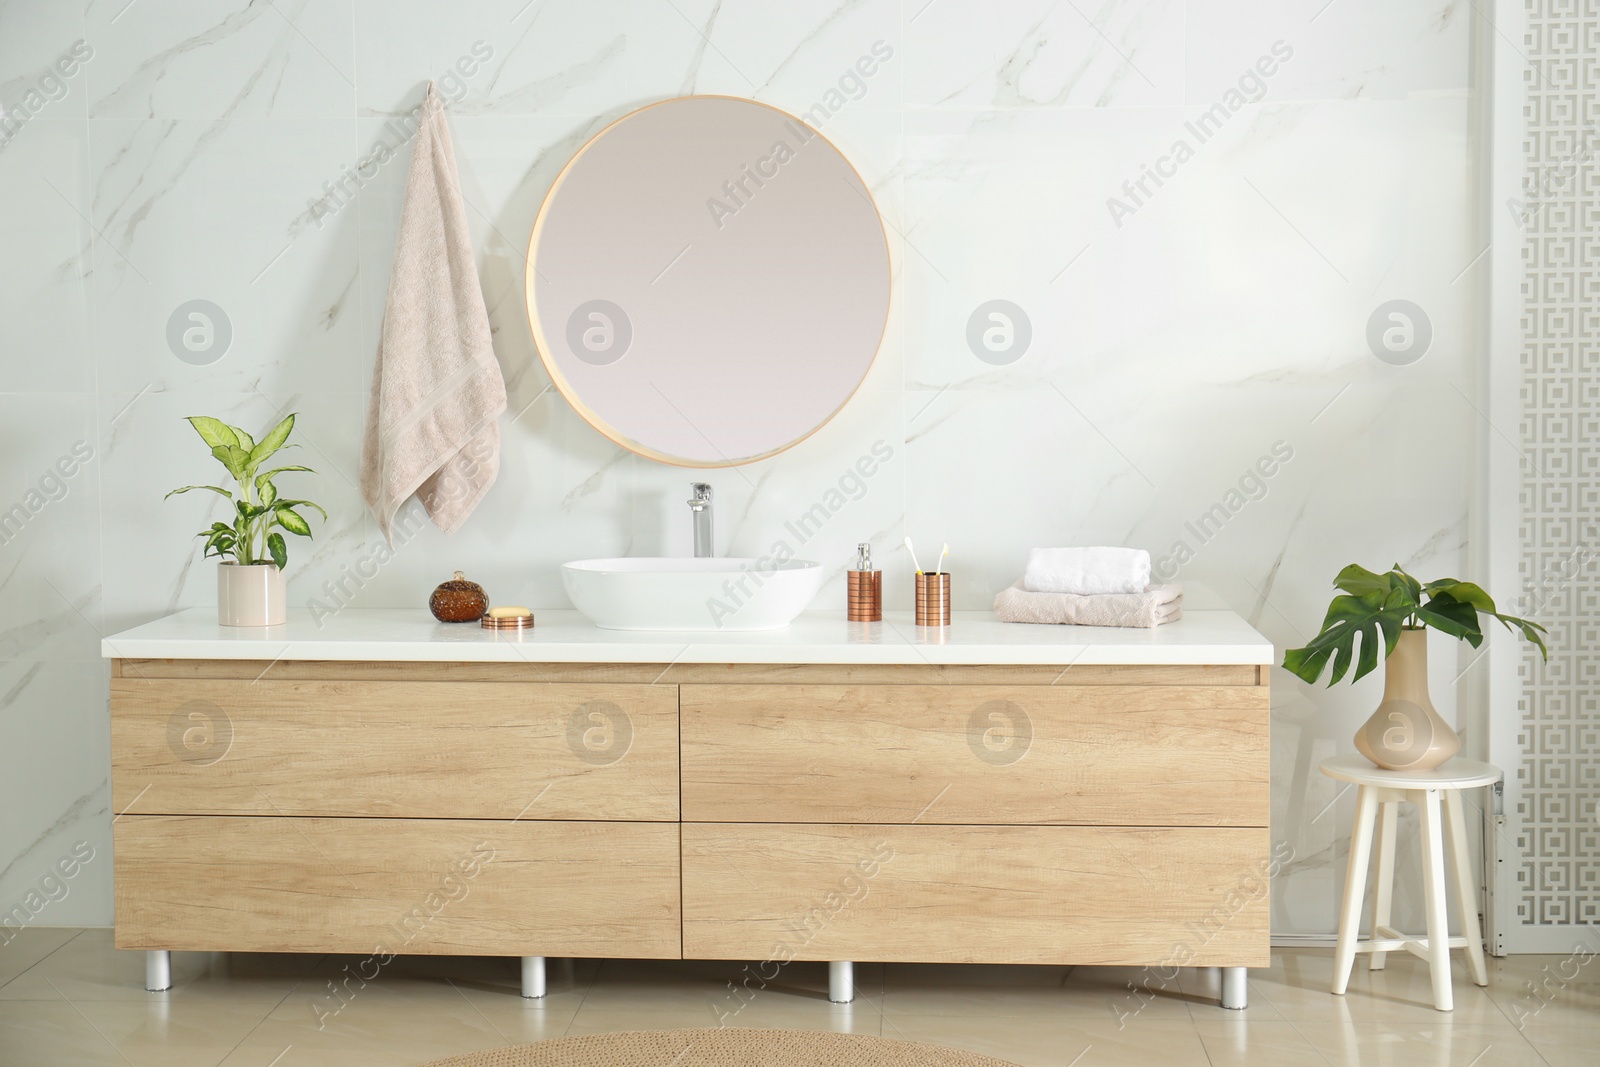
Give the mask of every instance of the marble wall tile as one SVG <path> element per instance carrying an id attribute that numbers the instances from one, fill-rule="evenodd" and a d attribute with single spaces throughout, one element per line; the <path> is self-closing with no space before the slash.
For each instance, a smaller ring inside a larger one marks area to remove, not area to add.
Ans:
<path id="1" fill-rule="evenodd" d="M 912 0 L 906 5 L 907 107 L 975 110 L 1080 107 L 1149 107 L 1182 102 L 1184 84 L 1184 5 L 1173 0 L 1135 0 L 1126 3 L 1054 4 L 1036 0 L 998 5 L 975 0 Z"/>
<path id="2" fill-rule="evenodd" d="M 165 0 L 157 4 L 133 4 L 125 0 L 95 0 L 87 6 L 85 35 L 97 54 L 89 66 L 90 117 L 126 119 L 193 119 L 349 116 L 355 93 L 351 0 L 280 0 L 274 3 L 252 3 L 245 0 Z"/>
<path id="3" fill-rule="evenodd" d="M 87 281 L 92 271 L 88 135 L 85 122 L 58 119 L 44 113 L 28 122 L 0 150 L 0 245 L 7 249 L 28 249 L 27 255 L 8 255 L 0 260 L 0 318 L 6 322 L 5 341 L 8 349 L 2 387 L 8 391 L 88 392 L 94 389 L 92 328 L 87 306 Z"/>
<path id="4" fill-rule="evenodd" d="M 657 99 L 695 90 L 696 70 L 726 63 L 701 37 L 711 13 L 690 10 L 697 5 L 634 2 L 630 0 L 503 0 L 452 8 L 422 0 L 357 0 L 355 14 L 357 28 L 358 114 L 364 117 L 396 115 L 413 108 L 427 79 L 435 79 L 446 98 L 460 97 L 461 114 L 590 116 L 619 108 L 625 111 Z"/>
<path id="5" fill-rule="evenodd" d="M 97 364 L 101 387 L 117 391 L 295 389 L 349 391 L 358 388 L 358 268 L 355 218 L 341 214 L 326 217 L 314 206 L 354 160 L 353 120 L 348 119 L 92 120 L 90 166 L 94 176 L 91 209 L 100 267 L 89 282 L 98 342 Z M 183 356 L 169 331 L 181 307 L 202 299 L 222 309 L 209 349 Z M 222 349 L 224 319 L 232 340 Z"/>
<path id="6" fill-rule="evenodd" d="M 1486 18 L 1483 7 L 1446 0 L 1401 4 L 1370 0 L 1192 0 L 1186 5 L 1187 67 L 1184 100 L 1191 104 L 1208 105 L 1220 99 L 1279 40 L 1294 52 L 1267 80 L 1269 99 L 1404 99 L 1460 90 L 1468 81 L 1470 20 Z M 1479 30 L 1494 32 L 1480 21 Z"/>
<path id="7" fill-rule="evenodd" d="M 10 118 L 5 130 L 14 131 L 19 119 L 25 123 L 44 116 L 82 119 L 87 113 L 87 95 L 83 67 L 94 58 L 94 48 L 87 43 L 83 5 L 65 3 L 33 4 L 8 4 L 0 10 L 0 104 Z"/>
<path id="8" fill-rule="evenodd" d="M 109 669 L 99 656 L 99 642 L 106 626 L 102 603 L 103 559 L 99 522 L 104 455 L 95 432 L 97 400 L 92 394 L 0 393 L 0 698 L 0 729 L 4 733 L 5 771 L 0 777 L 0 805 L 9 815 L 0 825 L 0 912 L 24 903 L 40 926 L 110 921 L 109 741 L 106 710 Z M 98 855 L 61 889 L 52 883 L 43 897 L 28 897 L 80 840 Z"/>
<path id="9" fill-rule="evenodd" d="M 721 63 L 705 63 L 697 74 L 693 90 L 751 97 L 803 115 L 820 103 L 829 113 L 872 111 L 899 113 L 905 100 L 904 89 L 907 73 L 901 5 L 893 0 L 863 0 L 843 4 L 822 0 L 772 5 L 753 0 L 713 3 L 701 2 L 683 6 L 683 14 L 705 34 L 705 51 Z M 813 115 L 812 123 L 825 131 L 826 124 Z"/>

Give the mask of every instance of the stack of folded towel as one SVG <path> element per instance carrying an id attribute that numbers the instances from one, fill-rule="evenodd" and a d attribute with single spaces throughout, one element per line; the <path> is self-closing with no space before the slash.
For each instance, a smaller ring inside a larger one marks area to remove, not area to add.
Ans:
<path id="1" fill-rule="evenodd" d="M 996 596 L 994 609 L 1002 621 L 1121 627 L 1153 627 L 1182 618 L 1182 586 L 1175 584 L 1150 584 L 1150 556 L 1145 550 L 1110 547 L 1081 548 L 1044 548 L 1031 551 L 1024 578 Z"/>

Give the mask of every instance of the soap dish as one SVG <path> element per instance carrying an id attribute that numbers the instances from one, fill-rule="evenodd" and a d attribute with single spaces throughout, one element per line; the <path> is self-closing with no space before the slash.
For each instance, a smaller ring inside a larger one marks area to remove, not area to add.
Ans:
<path id="1" fill-rule="evenodd" d="M 533 613 L 497 618 L 487 614 L 482 617 L 481 624 L 482 628 L 499 631 L 519 631 L 533 628 L 535 624 L 535 618 Z"/>

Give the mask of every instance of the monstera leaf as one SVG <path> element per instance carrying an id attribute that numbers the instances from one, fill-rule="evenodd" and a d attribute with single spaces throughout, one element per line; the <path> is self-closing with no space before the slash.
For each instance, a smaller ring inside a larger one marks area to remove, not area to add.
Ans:
<path id="1" fill-rule="evenodd" d="M 1330 687 L 1344 678 L 1354 663 L 1356 681 L 1375 669 L 1379 661 L 1392 653 L 1403 628 L 1431 627 L 1478 647 L 1483 641 L 1479 615 L 1489 615 L 1534 644 L 1547 659 L 1544 626 L 1498 612 L 1493 600 L 1479 585 L 1444 578 L 1423 585 L 1397 565 L 1382 575 L 1353 564 L 1340 571 L 1333 584 L 1345 594 L 1332 599 L 1320 631 L 1305 647 L 1286 651 L 1283 666 L 1308 683 L 1315 683 L 1331 662 Z"/>

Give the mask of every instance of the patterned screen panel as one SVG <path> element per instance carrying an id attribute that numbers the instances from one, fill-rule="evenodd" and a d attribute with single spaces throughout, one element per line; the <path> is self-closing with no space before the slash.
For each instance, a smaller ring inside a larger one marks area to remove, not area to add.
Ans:
<path id="1" fill-rule="evenodd" d="M 1549 627 L 1550 661 L 1545 665 L 1532 650 L 1522 659 L 1516 845 L 1521 857 L 1516 922 L 1542 926 L 1595 923 L 1600 917 L 1600 655 L 1600 0 L 1524 0 L 1527 15 L 1523 200 L 1509 206 L 1523 227 L 1523 286 L 1520 443 L 1524 453 L 1521 503 L 1523 609 Z"/>

